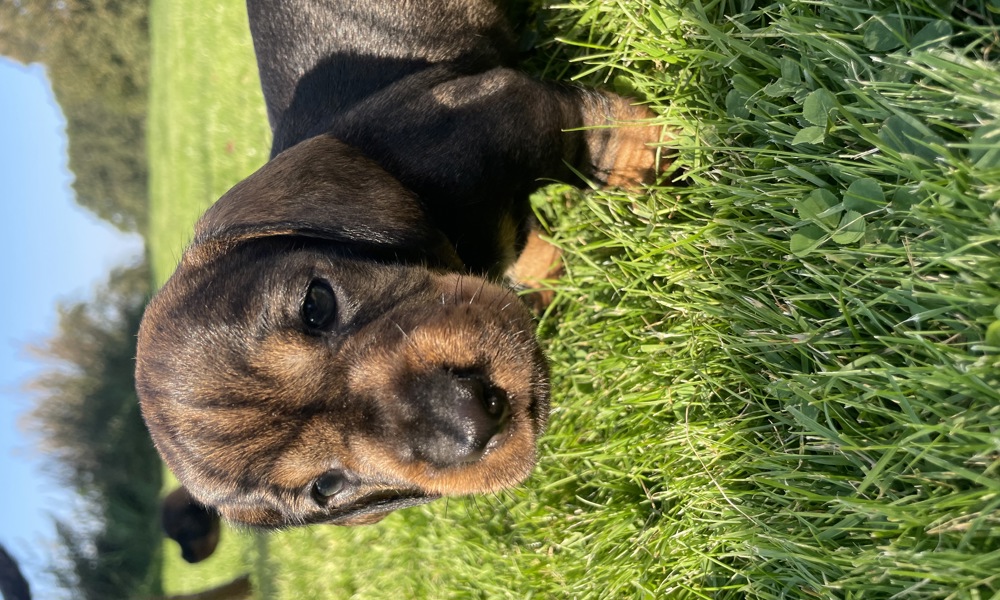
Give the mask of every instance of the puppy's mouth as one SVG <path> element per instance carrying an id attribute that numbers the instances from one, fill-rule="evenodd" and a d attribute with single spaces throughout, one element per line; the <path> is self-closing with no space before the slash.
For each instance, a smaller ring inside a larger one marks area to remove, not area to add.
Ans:
<path id="1" fill-rule="evenodd" d="M 428 503 L 441 496 L 419 492 L 403 492 L 381 491 L 364 496 L 351 504 L 333 511 L 319 514 L 315 517 L 307 520 L 309 524 L 325 524 L 348 525 L 370 524 L 378 521 L 391 512 Z"/>

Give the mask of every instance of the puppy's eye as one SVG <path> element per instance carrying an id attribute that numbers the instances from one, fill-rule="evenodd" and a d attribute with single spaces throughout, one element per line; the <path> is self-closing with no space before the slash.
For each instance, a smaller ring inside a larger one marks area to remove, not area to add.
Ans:
<path id="1" fill-rule="evenodd" d="M 330 470 L 323 474 L 313 482 L 312 489 L 313 499 L 322 504 L 345 489 L 346 485 L 346 478 L 343 472 L 339 470 Z"/>
<path id="2" fill-rule="evenodd" d="M 331 325 L 336 315 L 336 298 L 328 283 L 321 280 L 313 280 L 308 287 L 301 309 L 301 317 L 304 324 L 311 329 L 325 329 Z"/>

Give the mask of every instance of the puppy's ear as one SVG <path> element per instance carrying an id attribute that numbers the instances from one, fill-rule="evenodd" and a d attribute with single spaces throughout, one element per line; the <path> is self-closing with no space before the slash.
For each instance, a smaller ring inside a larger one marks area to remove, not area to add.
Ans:
<path id="1" fill-rule="evenodd" d="M 417 197 L 377 164 L 352 147 L 328 135 L 320 135 L 302 142 L 283 152 L 227 192 L 205 213 L 196 226 L 192 260 L 202 253 L 211 255 L 235 242 L 267 236 L 290 235 L 313 237 L 383 253 L 392 253 L 399 259 L 422 260 L 442 267 L 461 268 L 461 262 L 445 235 L 430 223 Z"/>

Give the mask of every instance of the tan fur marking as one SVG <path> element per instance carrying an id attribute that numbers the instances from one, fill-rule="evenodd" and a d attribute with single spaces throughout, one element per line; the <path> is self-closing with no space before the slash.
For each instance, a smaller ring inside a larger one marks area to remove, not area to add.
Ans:
<path id="1" fill-rule="evenodd" d="M 560 277 L 563 272 L 560 249 L 542 238 L 536 229 L 529 233 L 525 247 L 518 259 L 507 272 L 507 276 L 515 284 L 526 288 L 531 291 L 523 297 L 537 314 L 541 312 L 554 300 L 555 290 L 545 288 L 545 282 Z"/>

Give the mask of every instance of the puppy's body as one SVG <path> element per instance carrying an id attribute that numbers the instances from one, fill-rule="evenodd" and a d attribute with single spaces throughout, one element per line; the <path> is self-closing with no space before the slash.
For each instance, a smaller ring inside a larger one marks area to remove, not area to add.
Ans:
<path id="1" fill-rule="evenodd" d="M 150 304 L 140 332 L 136 379 L 144 413 L 157 448 L 194 497 L 237 522 L 268 526 L 323 522 L 354 524 L 376 521 L 387 512 L 447 495 L 494 491 L 522 481 L 533 467 L 535 442 L 547 419 L 548 386 L 545 362 L 532 333 L 532 319 L 519 300 L 497 283 L 523 246 L 529 230 L 528 194 L 545 179 L 570 179 L 573 169 L 607 184 L 636 184 L 655 175 L 658 127 L 578 130 L 648 115 L 615 95 L 540 83 L 512 69 L 512 37 L 499 6 L 485 0 L 375 0 L 299 1 L 251 0 L 247 6 L 274 138 L 271 162 L 228 192 L 203 217 L 176 273 Z"/>
<path id="2" fill-rule="evenodd" d="M 576 128 L 649 115 L 620 98 L 588 90 L 541 83 L 513 69 L 515 54 L 512 35 L 501 8 L 489 1 L 444 0 L 290 2 L 264 0 L 247 3 L 273 135 L 272 157 L 302 140 L 325 133 L 362 151 L 419 197 L 430 221 L 449 237 L 468 272 L 499 276 L 523 245 L 529 222 L 527 196 L 543 179 L 573 181 L 571 168 L 603 181 L 614 169 L 613 130 L 565 131 Z M 649 148 L 642 167 L 650 167 L 653 149 Z"/>
<path id="3" fill-rule="evenodd" d="M 514 59 L 510 33 L 498 7 L 489 2 L 452 0 L 378 2 L 251 0 L 247 6 L 269 118 L 275 134 L 273 155 L 306 138 L 326 132 L 358 105 L 390 104 L 375 110 L 393 109 L 400 99 L 415 99 L 437 83 L 488 71 L 500 66 L 511 66 Z M 425 73 L 423 81 L 409 81 L 410 75 Z"/>

